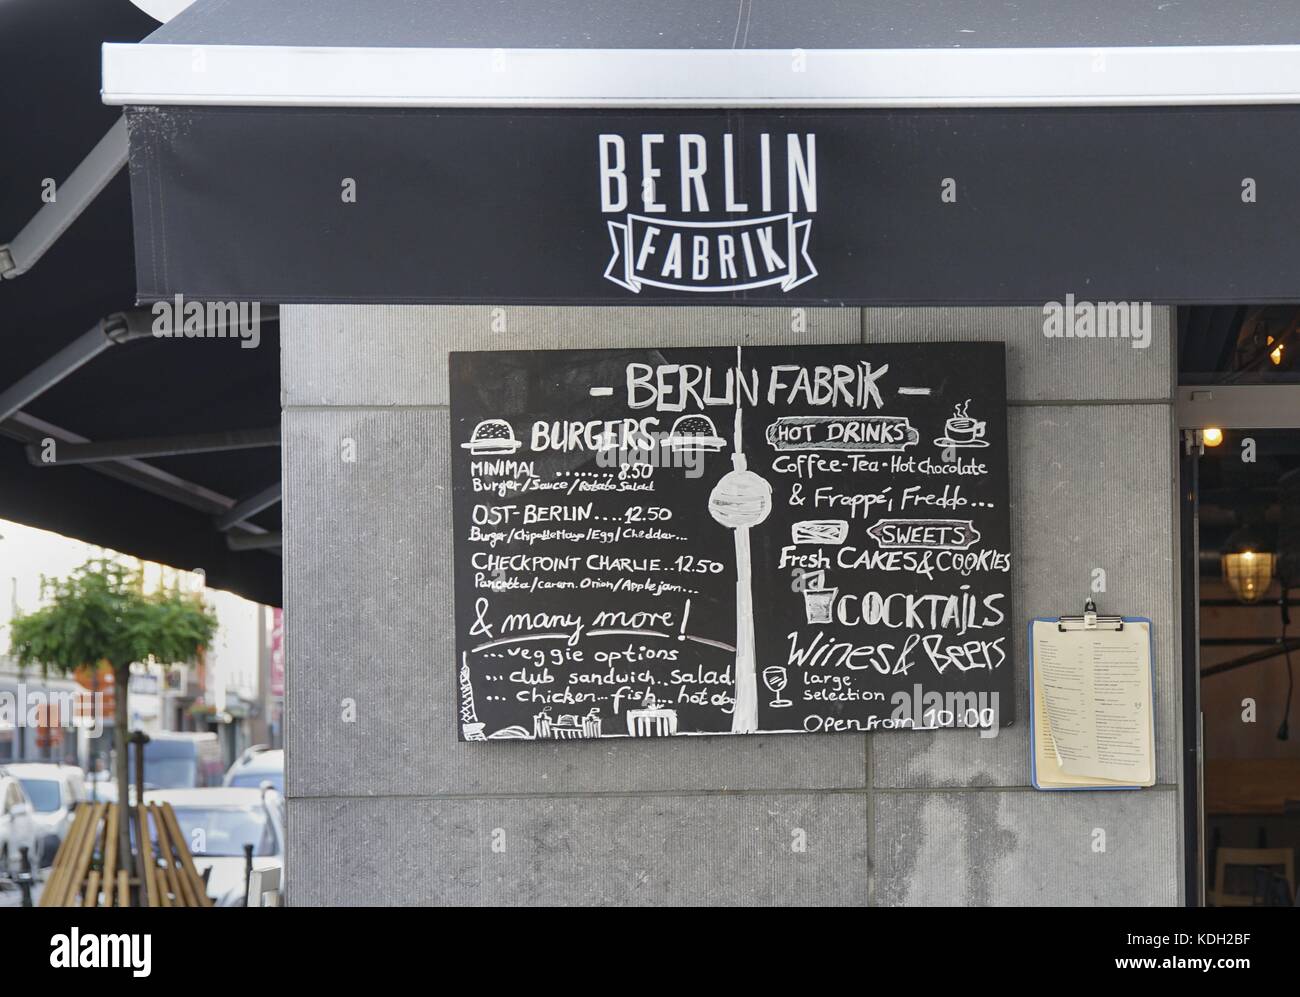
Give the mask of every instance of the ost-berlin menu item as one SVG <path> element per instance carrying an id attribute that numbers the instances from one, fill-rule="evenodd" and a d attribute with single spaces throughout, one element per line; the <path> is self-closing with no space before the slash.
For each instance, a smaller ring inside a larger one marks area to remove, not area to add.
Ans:
<path id="1" fill-rule="evenodd" d="M 1004 347 L 999 342 L 821 346 L 452 353 L 450 357 L 457 712 L 461 740 L 557 740 L 748 733 L 805 733 L 1004 725 L 1012 721 L 1011 573 Z"/>

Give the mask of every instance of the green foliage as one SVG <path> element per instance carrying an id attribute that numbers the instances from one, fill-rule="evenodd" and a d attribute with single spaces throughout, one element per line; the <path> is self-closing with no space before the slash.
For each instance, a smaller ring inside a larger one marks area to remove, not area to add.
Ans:
<path id="1" fill-rule="evenodd" d="M 198 597 L 173 590 L 143 595 L 139 574 L 110 560 L 90 560 L 65 579 L 46 581 L 53 600 L 45 607 L 11 622 L 11 652 L 21 665 L 39 665 L 43 672 L 68 672 L 106 660 L 117 670 L 152 657 L 165 665 L 193 659 L 199 648 L 209 642 L 217 627 L 216 618 Z"/>

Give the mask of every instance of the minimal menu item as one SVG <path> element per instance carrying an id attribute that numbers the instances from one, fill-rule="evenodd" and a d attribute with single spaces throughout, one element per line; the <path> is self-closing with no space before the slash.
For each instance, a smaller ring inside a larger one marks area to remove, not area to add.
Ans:
<path id="1" fill-rule="evenodd" d="M 457 716 L 461 740 L 569 740 L 723 734 L 849 732 L 1007 725 L 1013 718 L 1009 593 L 1012 589 L 1004 348 L 999 342 L 820 346 L 454 353 L 450 357 Z"/>

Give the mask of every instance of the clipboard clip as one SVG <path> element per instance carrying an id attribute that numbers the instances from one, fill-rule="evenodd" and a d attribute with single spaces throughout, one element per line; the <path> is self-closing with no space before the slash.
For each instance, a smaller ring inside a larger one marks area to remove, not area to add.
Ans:
<path id="1" fill-rule="evenodd" d="M 1085 601 L 1083 614 L 1079 616 L 1062 616 L 1058 618 L 1058 631 L 1063 632 L 1070 630 L 1085 630 L 1090 631 L 1100 629 L 1122 631 L 1124 627 L 1123 616 L 1099 615 L 1094 601 L 1089 596 Z"/>

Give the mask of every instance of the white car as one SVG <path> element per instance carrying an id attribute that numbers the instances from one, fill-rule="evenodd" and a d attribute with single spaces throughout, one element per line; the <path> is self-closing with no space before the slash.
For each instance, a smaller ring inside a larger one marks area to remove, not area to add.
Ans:
<path id="1" fill-rule="evenodd" d="M 74 806 L 87 798 L 84 773 L 77 766 L 43 763 L 17 763 L 7 766 L 6 772 L 20 782 L 32 807 L 32 817 L 38 849 L 32 852 L 32 861 L 43 866 L 51 863 L 59 845 L 65 838 L 72 823 Z"/>
<path id="2" fill-rule="evenodd" d="M 0 768 L 0 875 L 11 876 L 21 870 L 21 847 L 29 848 L 29 856 L 34 868 L 37 862 L 36 831 L 31 804 L 18 778 L 8 774 L 6 769 Z"/>
<path id="3" fill-rule="evenodd" d="M 220 906 L 242 906 L 245 901 L 245 844 L 253 845 L 252 867 L 256 869 L 280 867 L 282 891 L 285 847 L 283 798 L 275 790 L 248 788 L 199 788 L 146 791 L 144 803 L 170 803 L 200 876 L 207 870 L 207 893 Z M 250 902 L 257 907 L 260 898 L 253 897 Z"/>
<path id="4" fill-rule="evenodd" d="M 246 751 L 243 756 L 232 765 L 225 775 L 222 786 L 240 788 L 261 788 L 264 783 L 269 783 L 279 794 L 284 795 L 284 753 L 282 749 L 259 748 Z"/>

